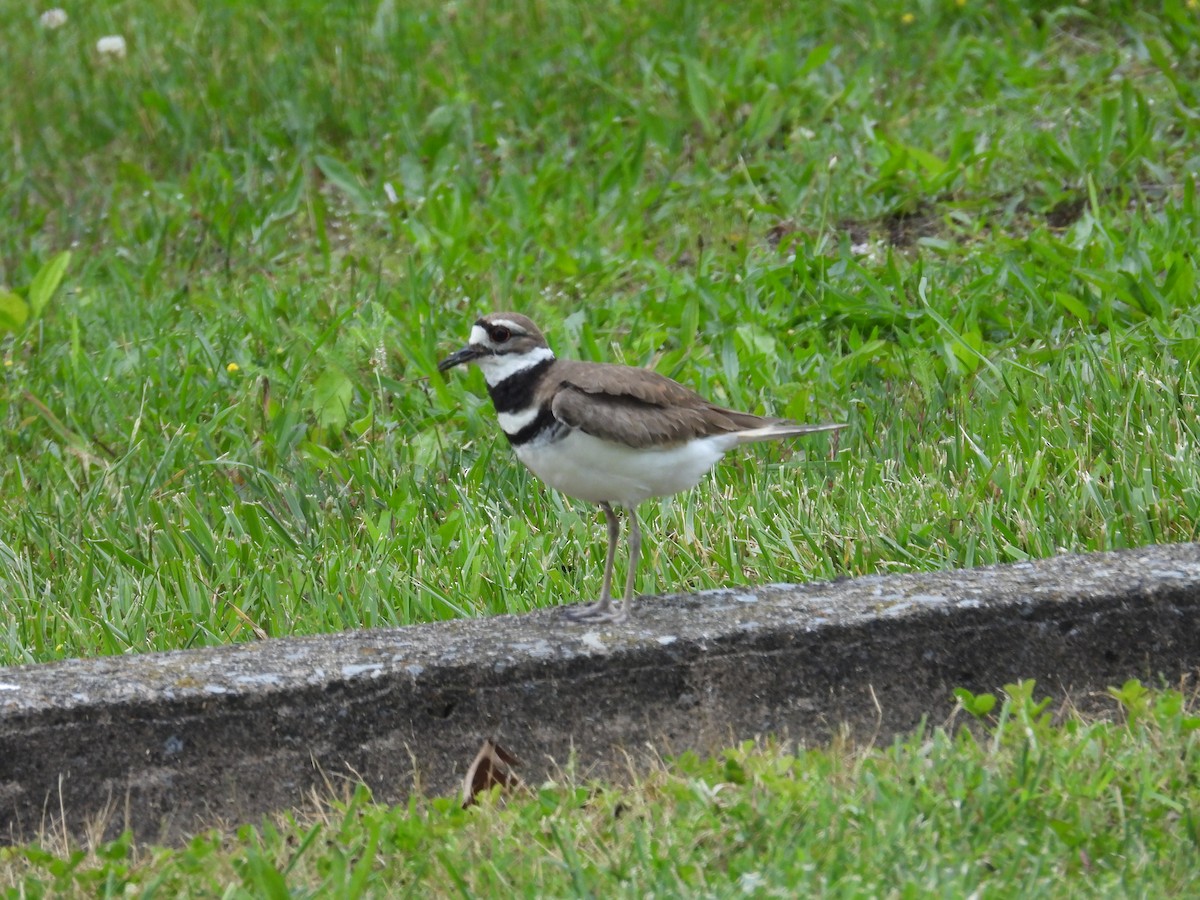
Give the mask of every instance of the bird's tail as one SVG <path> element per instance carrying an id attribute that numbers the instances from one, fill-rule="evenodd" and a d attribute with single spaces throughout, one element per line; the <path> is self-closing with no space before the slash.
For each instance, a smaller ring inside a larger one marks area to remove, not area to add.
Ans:
<path id="1" fill-rule="evenodd" d="M 802 436 L 816 433 L 836 431 L 846 427 L 846 424 L 825 423 L 816 425 L 782 422 L 736 432 L 731 435 L 735 437 L 738 445 L 749 443 L 768 441 Z"/>

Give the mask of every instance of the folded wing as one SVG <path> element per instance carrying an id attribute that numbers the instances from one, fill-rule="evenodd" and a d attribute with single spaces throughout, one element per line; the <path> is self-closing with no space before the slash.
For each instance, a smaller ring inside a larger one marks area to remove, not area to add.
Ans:
<path id="1" fill-rule="evenodd" d="M 551 409 L 557 419 L 597 438 L 624 443 L 636 448 L 677 444 L 694 438 L 758 428 L 787 421 L 725 409 L 711 403 L 692 391 L 666 377 L 647 369 L 631 369 L 617 365 L 571 361 L 569 366 L 560 361 L 561 374 Z"/>

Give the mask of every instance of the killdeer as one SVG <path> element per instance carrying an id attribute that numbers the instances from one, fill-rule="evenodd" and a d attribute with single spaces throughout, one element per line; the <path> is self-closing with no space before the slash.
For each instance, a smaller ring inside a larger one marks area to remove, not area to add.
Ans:
<path id="1" fill-rule="evenodd" d="M 652 370 L 621 365 L 557 359 L 536 325 L 524 315 L 497 311 L 475 321 L 467 345 L 438 363 L 440 373 L 467 362 L 481 368 L 500 424 L 519 460 L 547 484 L 569 496 L 600 505 L 607 521 L 608 545 L 600 600 L 565 613 L 569 619 L 581 622 L 625 622 L 632 613 L 641 539 L 636 506 L 648 498 L 674 494 L 694 487 L 727 451 L 742 444 L 780 439 L 844 428 L 841 424 L 808 425 L 721 408 L 674 381 Z M 629 522 L 629 562 L 623 602 L 618 606 L 610 594 L 620 526 L 613 505 L 625 506 Z"/>

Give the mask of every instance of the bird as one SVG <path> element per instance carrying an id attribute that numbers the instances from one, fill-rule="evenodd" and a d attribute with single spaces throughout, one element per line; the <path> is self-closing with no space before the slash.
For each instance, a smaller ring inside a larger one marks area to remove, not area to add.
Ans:
<path id="1" fill-rule="evenodd" d="M 642 541 L 636 506 L 650 498 L 672 495 L 693 488 L 728 450 L 743 444 L 784 439 L 845 428 L 844 424 L 805 424 L 723 408 L 664 375 L 647 368 L 558 358 L 532 319 L 514 312 L 492 312 L 475 320 L 466 345 L 436 364 L 441 374 L 466 363 L 481 368 L 500 426 L 519 460 L 543 482 L 570 497 L 598 505 L 605 516 L 609 540 L 599 601 L 568 607 L 562 614 L 572 622 L 624 624 L 633 617 L 635 581 Z M 614 559 L 621 529 L 614 506 L 624 508 L 628 521 L 629 560 L 623 599 L 618 605 L 612 597 Z"/>

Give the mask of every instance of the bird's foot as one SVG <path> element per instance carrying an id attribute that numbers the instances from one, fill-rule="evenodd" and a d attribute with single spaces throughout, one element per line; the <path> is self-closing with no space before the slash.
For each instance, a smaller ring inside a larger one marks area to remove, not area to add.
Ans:
<path id="1" fill-rule="evenodd" d="M 617 604 L 610 600 L 565 608 L 562 613 L 563 617 L 570 622 L 582 624 L 621 624 L 631 620 L 627 603 Z"/>

